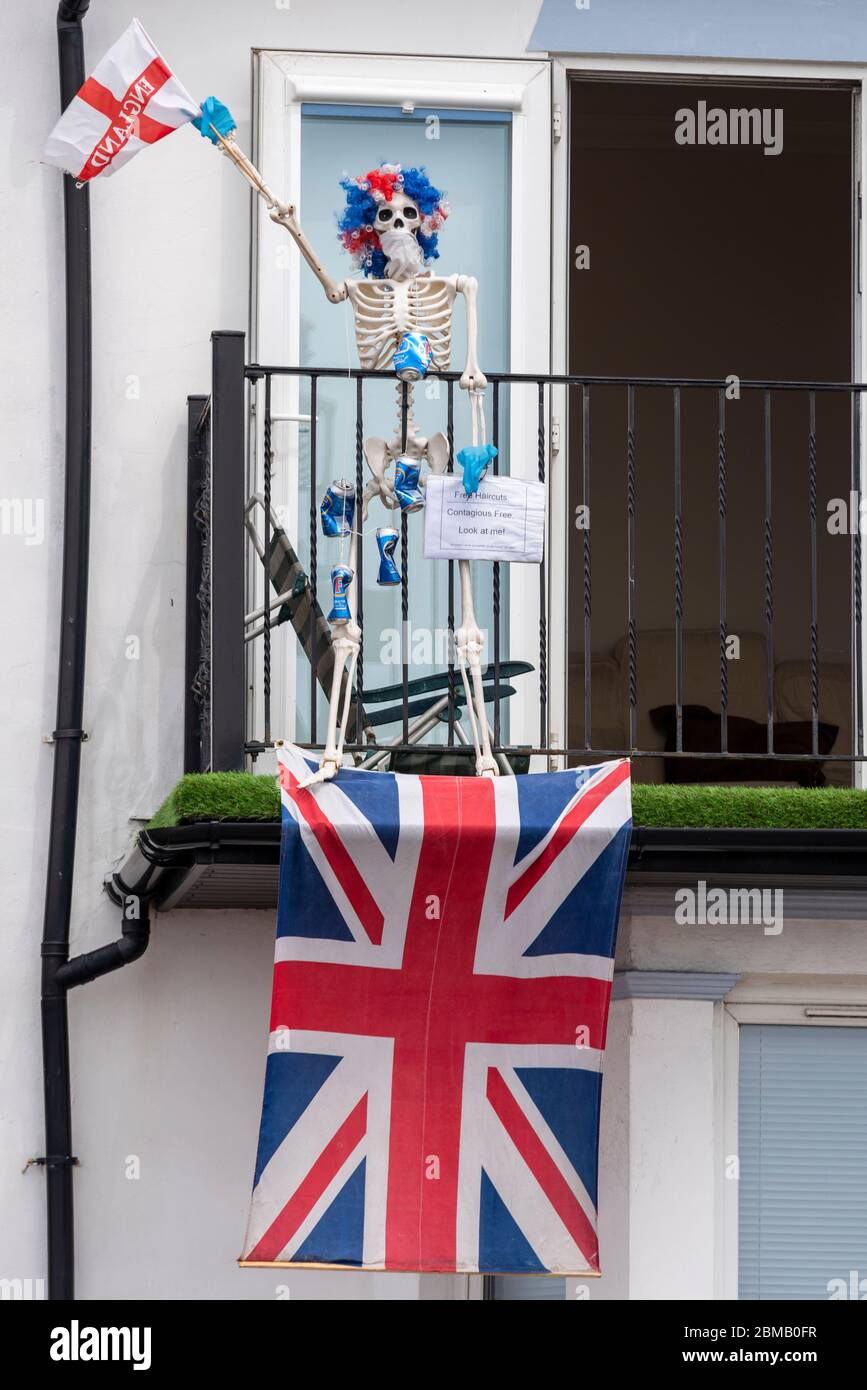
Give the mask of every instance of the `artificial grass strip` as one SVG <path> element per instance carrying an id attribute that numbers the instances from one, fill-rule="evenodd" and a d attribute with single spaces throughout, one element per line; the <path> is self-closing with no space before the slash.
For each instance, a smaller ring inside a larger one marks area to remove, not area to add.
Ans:
<path id="1" fill-rule="evenodd" d="M 664 828 L 777 828 L 803 829 L 867 829 L 867 791 L 846 788 L 744 787 L 701 785 L 633 784 L 633 822 L 637 826 Z"/>
<path id="2" fill-rule="evenodd" d="M 636 826 L 666 828 L 783 828 L 806 829 L 867 829 L 867 791 L 843 788 L 751 787 L 633 784 L 633 819 Z M 213 821 L 277 821 L 280 815 L 280 800 L 275 777 L 242 773 L 188 774 L 182 778 L 151 821 L 149 829 Z"/>
<path id="3" fill-rule="evenodd" d="M 213 821 L 274 821 L 280 818 L 280 798 L 275 777 L 237 772 L 218 772 L 183 776 L 150 822 L 149 829 Z"/>

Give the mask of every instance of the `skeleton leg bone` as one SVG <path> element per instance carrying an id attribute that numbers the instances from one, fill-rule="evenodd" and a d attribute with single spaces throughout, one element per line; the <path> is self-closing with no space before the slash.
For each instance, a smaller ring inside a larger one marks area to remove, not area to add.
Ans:
<path id="1" fill-rule="evenodd" d="M 357 591 L 352 584 L 347 592 L 351 618 L 347 623 L 332 624 L 334 662 L 332 674 L 326 742 L 319 769 L 301 782 L 300 787 L 307 788 L 334 778 L 342 765 L 344 748 L 353 692 L 353 685 L 361 643 L 361 630 L 356 620 L 357 608 Z M 354 577 L 356 573 L 358 544 L 360 524 L 367 519 L 369 501 L 374 496 L 381 493 L 385 478 L 376 474 L 371 464 L 374 476 L 367 484 L 362 495 L 361 517 L 353 525 L 350 541 L 348 565 Z M 366 441 L 371 445 L 385 441 Z M 345 689 L 343 685 L 344 670 L 346 674 Z M 343 694 L 341 709 L 341 689 Z"/>
<path id="2" fill-rule="evenodd" d="M 482 674 L 483 635 L 476 622 L 469 560 L 459 560 L 461 588 L 461 622 L 456 634 L 456 644 L 459 668 L 466 696 L 467 710 L 476 756 L 476 770 L 478 775 L 496 777 L 501 771 L 492 752 L 486 715 Z"/>
<path id="3" fill-rule="evenodd" d="M 485 712 L 484 689 L 482 677 L 483 635 L 476 622 L 470 566 L 469 561 L 459 560 L 461 590 L 461 620 L 456 636 L 458 661 L 467 701 L 467 710 L 476 756 L 476 770 L 478 775 L 494 777 L 500 775 L 500 767 L 492 752 L 489 728 Z M 471 395 L 473 444 L 485 443 L 485 427 L 483 407 L 483 392 L 472 390 Z"/>

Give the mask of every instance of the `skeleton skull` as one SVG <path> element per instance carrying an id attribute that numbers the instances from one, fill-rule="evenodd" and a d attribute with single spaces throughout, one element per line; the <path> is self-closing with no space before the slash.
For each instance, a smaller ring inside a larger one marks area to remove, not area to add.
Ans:
<path id="1" fill-rule="evenodd" d="M 399 281 L 412 279 L 423 267 L 423 254 L 416 238 L 420 222 L 419 209 L 413 200 L 403 193 L 395 191 L 390 202 L 382 201 L 377 210 L 374 222 L 374 228 L 378 235 L 383 252 L 389 258 L 386 273 L 388 278 Z"/>
<path id="2" fill-rule="evenodd" d="M 390 202 L 383 201 L 379 206 L 376 216 L 376 230 L 381 232 L 390 228 L 401 230 L 406 226 L 410 231 L 417 231 L 419 224 L 419 213 L 417 205 L 405 194 L 395 191 Z"/>

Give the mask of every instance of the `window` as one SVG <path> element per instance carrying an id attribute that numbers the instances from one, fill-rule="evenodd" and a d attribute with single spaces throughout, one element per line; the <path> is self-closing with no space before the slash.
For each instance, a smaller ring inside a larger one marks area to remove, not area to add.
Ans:
<path id="1" fill-rule="evenodd" d="M 739 1134 L 740 1173 L 739 1298 L 816 1300 L 859 1295 L 843 1292 L 867 1276 L 867 1029 L 856 1027 L 744 1025 L 740 1029 Z"/>
<path id="2" fill-rule="evenodd" d="M 634 742 L 641 750 L 674 749 L 676 703 L 686 704 L 683 749 L 719 750 L 721 701 L 732 721 L 726 733 L 730 753 L 756 750 L 772 702 L 779 750 L 809 754 L 811 660 L 815 659 L 822 752 L 853 753 L 852 546 L 825 525 L 827 499 L 848 497 L 853 467 L 853 402 L 846 392 L 818 392 L 811 419 L 808 392 L 748 390 L 720 405 L 717 390 L 637 388 L 630 404 L 624 385 L 570 391 L 569 515 L 589 507 L 591 528 L 569 530 L 569 746 L 630 747 L 630 695 L 636 698 Z M 855 381 L 854 370 L 853 224 L 856 97 L 852 83 L 768 83 L 618 77 L 591 72 L 569 86 L 569 184 L 568 365 L 572 372 L 619 377 Z M 776 111 L 785 135 L 785 157 L 768 159 L 761 148 L 685 146 L 675 139 L 676 112 L 715 109 Z M 644 758 L 635 762 L 636 780 L 767 780 L 767 768 Z M 810 430 L 819 500 L 815 580 L 811 583 Z M 841 760 L 820 765 L 829 782 L 851 783 L 852 766 Z M 819 764 L 788 764 L 772 774 L 811 781 Z M 593 686 L 589 713 L 584 691 L 585 670 Z"/>
<path id="3" fill-rule="evenodd" d="M 345 170 L 353 177 L 386 159 L 406 167 L 426 165 L 435 184 L 444 187 L 454 210 L 441 235 L 441 260 L 433 265 L 435 272 L 473 274 L 480 282 L 479 339 L 484 371 L 508 371 L 510 358 L 511 112 L 418 108 L 410 114 L 388 107 L 304 103 L 301 113 L 301 198 L 306 232 L 336 280 L 358 274 L 336 240 L 335 210 L 343 201 L 338 179 Z M 414 679 L 443 670 L 448 660 L 448 595 L 446 566 L 423 561 L 423 526 L 419 517 L 408 529 L 411 605 L 408 647 Z M 352 308 L 329 305 L 316 278 L 306 273 L 300 281 L 300 363 L 311 366 L 357 366 Z M 356 390 L 353 381 L 321 379 L 318 386 L 318 493 L 334 478 L 355 481 Z M 373 689 L 400 681 L 401 590 L 366 583 L 364 598 L 365 632 L 364 667 L 366 688 Z M 399 428 L 399 410 L 393 383 L 376 381 L 365 386 L 364 433 L 391 439 Z M 433 377 L 415 387 L 412 412 L 420 434 L 428 437 L 445 427 L 447 390 Z M 473 582 L 479 624 L 492 644 L 492 565 L 474 564 Z M 363 535 L 363 570 L 368 577 L 377 573 L 376 527 L 393 521 L 374 503 Z M 466 347 L 464 300 L 455 300 L 452 366 L 462 368 Z M 302 436 L 298 475 L 299 516 L 309 515 L 309 456 Z M 455 449 L 469 440 L 470 418 L 464 393 L 455 392 Z M 309 737 L 309 678 L 300 678 L 296 736 Z M 509 567 L 501 567 L 501 613 L 507 616 Z M 328 565 L 319 563 L 320 603 L 328 600 Z M 310 413 L 309 388 L 306 380 L 301 387 L 300 413 Z M 327 699 L 320 689 L 318 727 L 326 726 Z M 306 568 L 308 542 L 303 526 L 297 550 Z M 508 408 L 501 410 L 500 435 L 508 441 Z M 508 442 L 501 452 L 501 471 L 509 472 Z M 509 656 L 507 640 L 500 646 L 504 660 Z"/>

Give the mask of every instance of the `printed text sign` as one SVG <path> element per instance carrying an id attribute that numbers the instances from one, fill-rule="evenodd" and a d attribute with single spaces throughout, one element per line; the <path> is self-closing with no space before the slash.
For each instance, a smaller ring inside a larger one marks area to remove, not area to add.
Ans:
<path id="1" fill-rule="evenodd" d="M 431 475 L 426 482 L 425 558 L 476 559 L 540 563 L 543 557 L 545 493 L 544 484 L 506 477 L 486 478 L 480 483 L 478 493 L 467 498 L 460 477 Z"/>

